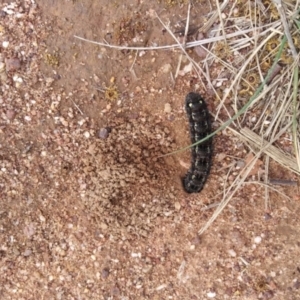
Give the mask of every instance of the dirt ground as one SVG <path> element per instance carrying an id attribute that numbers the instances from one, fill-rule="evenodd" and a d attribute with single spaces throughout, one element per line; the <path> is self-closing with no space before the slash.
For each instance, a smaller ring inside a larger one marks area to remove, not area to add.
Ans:
<path id="1" fill-rule="evenodd" d="M 223 193 L 225 187 L 233 181 L 250 150 L 240 140 L 227 130 L 223 130 L 214 140 L 214 154 L 212 171 L 202 193 L 189 195 L 182 189 L 181 178 L 190 166 L 190 152 L 186 152 L 163 158 L 159 156 L 189 144 L 190 140 L 187 119 L 184 109 L 184 98 L 189 91 L 198 91 L 204 96 L 212 113 L 218 102 L 192 71 L 173 78 L 181 54 L 179 50 L 145 51 L 133 52 L 110 49 L 78 40 L 74 35 L 98 41 L 106 40 L 110 44 L 136 46 L 166 45 L 175 43 L 156 17 L 155 13 L 175 31 L 184 29 L 187 9 L 186 1 L 178 1 L 40 0 L 2 2 L 0 14 L 1 119 L 0 124 L 0 299 L 249 299 L 300 299 L 300 212 L 299 191 L 297 186 L 276 186 L 276 191 L 269 190 L 270 209 L 265 209 L 265 187 L 257 182 L 257 174 L 253 174 L 210 228 L 200 237 L 198 232 L 212 214 Z M 191 22 L 196 26 L 203 25 L 208 15 L 216 7 L 208 1 L 195 1 L 191 14 Z M 283 168 L 271 161 L 269 173 L 272 177 L 299 180 Z M 181 69 L 189 63 L 183 58 Z M 197 55 L 190 50 L 191 56 L 197 59 Z M 260 171 L 264 170 L 263 156 Z"/>

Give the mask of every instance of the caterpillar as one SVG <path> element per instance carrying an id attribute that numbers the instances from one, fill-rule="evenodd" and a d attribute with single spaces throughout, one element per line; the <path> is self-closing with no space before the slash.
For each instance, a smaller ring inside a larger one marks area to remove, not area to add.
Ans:
<path id="1" fill-rule="evenodd" d="M 196 193 L 200 192 L 203 188 L 209 174 L 211 166 L 212 156 L 212 138 L 210 138 L 205 141 L 193 147 L 192 148 L 192 161 L 191 166 L 188 172 L 183 179 L 183 184 L 184 188 L 187 193 Z M 204 100 L 200 94 L 191 92 L 186 96 L 185 103 L 185 108 L 188 116 L 191 139 L 191 143 L 193 144 L 209 135 L 211 132 L 211 121 L 209 112 L 206 104 Z"/>

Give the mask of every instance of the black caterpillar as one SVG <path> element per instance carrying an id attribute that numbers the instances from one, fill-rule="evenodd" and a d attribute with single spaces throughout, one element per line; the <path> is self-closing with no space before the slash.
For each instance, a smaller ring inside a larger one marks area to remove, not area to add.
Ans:
<path id="1" fill-rule="evenodd" d="M 212 158 L 212 138 L 210 138 L 205 141 L 193 147 L 192 148 L 192 165 L 190 169 L 186 175 L 183 179 L 183 185 L 186 192 L 191 193 L 197 193 L 202 190 L 210 171 Z M 191 92 L 186 97 L 185 104 L 185 108 L 189 119 L 189 123 L 191 139 L 191 143 L 193 144 L 209 135 L 211 132 L 211 122 L 210 115 L 205 102 L 203 98 L 199 94 Z"/>

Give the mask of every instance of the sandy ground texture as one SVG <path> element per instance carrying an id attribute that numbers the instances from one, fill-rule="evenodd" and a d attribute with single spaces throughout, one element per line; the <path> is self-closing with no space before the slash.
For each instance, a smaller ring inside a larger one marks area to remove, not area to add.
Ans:
<path id="1" fill-rule="evenodd" d="M 257 173 L 264 170 L 263 159 L 214 224 L 200 237 L 198 232 L 212 214 L 222 195 L 225 187 L 232 182 L 251 151 L 228 130 L 223 130 L 214 140 L 214 154 L 212 172 L 201 194 L 188 195 L 183 191 L 180 178 L 186 173 L 190 163 L 189 152 L 162 158 L 161 155 L 189 144 L 189 131 L 184 106 L 185 94 L 196 90 L 205 95 L 209 108 L 213 112 L 217 104 L 212 93 L 207 93 L 192 71 L 183 68 L 189 64 L 183 57 L 180 76 L 175 80 L 170 74 L 175 73 L 180 55 L 180 50 L 148 51 L 121 51 L 90 44 L 76 39 L 74 35 L 118 45 L 141 46 L 175 44 L 156 17 L 156 13 L 175 31 L 184 29 L 187 7 L 184 1 L 161 1 L 26 0 L 22 1 L 2 1 L 0 7 L 0 72 L 1 77 L 0 106 L 0 299 L 13 299 L 161 299 L 300 299 L 300 213 L 299 190 L 294 186 L 276 186 L 276 191 L 270 191 L 271 210 L 265 210 L 265 187 L 257 183 Z M 206 17 L 215 7 L 204 1 L 196 1 L 190 16 L 195 25 L 203 25 Z M 286 178 L 296 180 L 291 173 L 271 161 L 269 173 L 275 178 Z M 191 55 L 197 60 L 197 55 L 191 51 Z"/>

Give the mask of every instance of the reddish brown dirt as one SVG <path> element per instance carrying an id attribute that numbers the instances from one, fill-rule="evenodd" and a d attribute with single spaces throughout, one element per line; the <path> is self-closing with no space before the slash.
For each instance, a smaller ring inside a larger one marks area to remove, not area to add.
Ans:
<path id="1" fill-rule="evenodd" d="M 233 299 L 281 299 L 292 300 L 300 298 L 300 217 L 299 190 L 295 187 L 275 187 L 280 193 L 270 190 L 269 199 L 272 210 L 265 210 L 265 187 L 257 183 L 257 175 L 249 178 L 213 225 L 200 237 L 198 232 L 215 210 L 213 205 L 222 199 L 223 191 L 237 177 L 239 162 L 243 162 L 250 150 L 226 129 L 214 141 L 214 159 L 211 174 L 201 194 L 189 195 L 183 191 L 180 178 L 185 174 L 189 165 L 189 152 L 159 159 L 161 154 L 189 145 L 188 125 L 183 105 L 185 94 L 196 89 L 203 94 L 207 95 L 206 88 L 192 71 L 173 80 L 181 52 L 175 50 L 127 52 L 90 44 L 76 39 L 74 35 L 118 45 L 143 46 L 175 44 L 155 15 L 155 11 L 175 31 L 185 27 L 187 4 L 166 5 L 167 1 L 70 1 L 42 0 L 38 6 L 29 1 L 2 3 L 0 20 L 1 60 L 7 70 L 1 69 L 0 178 L 0 271 L 0 299 Z M 210 11 L 209 2 L 196 2 L 191 15 L 192 24 L 201 26 Z M 292 174 L 271 162 L 270 175 L 274 178 L 293 178 Z M 205 97 L 212 113 L 218 103 L 211 94 Z M 111 86 L 116 93 L 116 99 L 105 99 L 105 89 Z M 100 128 L 109 128 L 108 138 L 99 138 Z M 183 60 L 182 69 L 188 62 Z"/>

